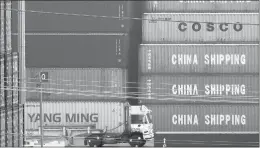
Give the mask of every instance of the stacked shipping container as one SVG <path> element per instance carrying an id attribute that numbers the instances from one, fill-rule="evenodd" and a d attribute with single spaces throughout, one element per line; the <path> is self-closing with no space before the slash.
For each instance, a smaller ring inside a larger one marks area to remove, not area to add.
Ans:
<path id="1" fill-rule="evenodd" d="M 225 133 L 229 136 L 224 136 L 229 143 L 221 142 L 222 145 L 229 145 L 238 146 L 239 136 L 249 134 L 248 140 L 258 142 L 259 120 L 258 122 L 259 86 L 259 77 L 258 48 L 259 36 L 258 1 L 149 1 L 144 3 L 146 12 L 143 16 L 142 44 L 139 50 L 139 97 L 144 100 L 141 101 L 152 109 L 156 134 L 155 139 L 155 146 L 163 146 L 158 143 L 163 141 L 163 138 L 176 141 L 175 143 L 171 142 L 167 142 L 167 146 L 206 146 L 219 145 L 213 141 L 222 141 L 221 137 L 218 133 Z M 205 139 L 199 144 L 190 143 L 187 141 L 196 141 L 200 139 Z M 233 138 L 238 140 L 235 142 L 231 142 Z M 207 133 L 215 136 L 209 136 Z M 248 142 L 245 146 L 249 146 Z"/>
<path id="2" fill-rule="evenodd" d="M 130 46 L 130 33 L 133 25 L 130 19 L 123 19 L 123 17 L 131 17 L 132 13 L 132 2 L 126 1 L 92 1 L 50 2 L 38 2 L 28 1 L 25 6 L 28 11 L 25 18 L 26 20 L 26 61 L 27 75 L 27 103 L 31 103 L 31 101 L 40 101 L 40 96 L 39 87 L 43 87 L 43 101 L 65 101 L 72 100 L 76 103 L 81 103 L 76 101 L 90 100 L 101 101 L 118 101 L 125 100 L 128 75 L 128 51 Z M 46 15 L 39 13 L 30 13 L 30 10 L 47 12 L 51 12 Z M 41 72 L 46 76 L 46 81 L 40 83 Z M 13 25 L 17 24 L 17 14 L 13 13 Z M 17 39 L 17 30 L 14 29 L 13 39 L 15 43 Z M 13 48 L 17 48 L 17 44 L 13 44 Z M 26 119 L 26 125 L 31 124 Z M 61 13 L 67 13 L 58 15 L 54 12 Z M 28 111 L 35 112 L 33 109 Z M 54 109 L 57 103 L 54 103 Z M 13 8 L 17 7 L 13 4 Z M 54 123 L 46 123 L 49 125 Z"/>

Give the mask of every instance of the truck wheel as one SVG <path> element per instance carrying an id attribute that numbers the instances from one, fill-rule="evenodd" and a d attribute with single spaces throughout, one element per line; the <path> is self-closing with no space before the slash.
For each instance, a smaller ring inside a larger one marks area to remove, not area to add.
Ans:
<path id="1" fill-rule="evenodd" d="M 95 147 L 93 146 L 99 147 L 103 146 L 102 141 L 99 136 L 99 139 L 95 138 L 97 137 L 95 136 L 91 136 L 91 138 L 93 137 L 93 139 L 89 139 L 88 141 L 87 141 L 90 147 Z"/>
<path id="2" fill-rule="evenodd" d="M 146 141 L 142 139 L 141 135 L 135 135 L 131 136 L 129 140 L 129 145 L 130 143 L 131 147 L 137 147 L 135 146 L 139 147 L 143 147 L 145 145 Z"/>

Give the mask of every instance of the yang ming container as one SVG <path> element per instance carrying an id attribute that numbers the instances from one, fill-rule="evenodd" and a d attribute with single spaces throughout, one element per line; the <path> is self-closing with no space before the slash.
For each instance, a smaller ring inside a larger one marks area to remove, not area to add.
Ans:
<path id="1" fill-rule="evenodd" d="M 207 43 L 225 43 L 229 42 L 236 43 L 257 43 L 259 40 L 258 28 L 259 21 L 258 13 L 145 13 L 143 15 L 142 30 L 142 42 L 146 44 L 149 43 Z M 227 23 L 234 23 L 232 24 L 225 24 Z M 172 22 L 177 21 L 179 22 Z"/>
<path id="2" fill-rule="evenodd" d="M 198 102 L 202 102 L 209 103 L 207 102 L 216 103 L 220 102 L 239 103 L 259 103 L 258 92 L 259 85 L 258 83 L 259 79 L 259 75 L 205 75 L 201 74 L 199 75 L 161 75 L 141 76 L 139 79 L 139 97 L 143 99 L 154 100 L 158 100 L 172 102 L 191 102 L 193 103 Z"/>
<path id="3" fill-rule="evenodd" d="M 120 126 L 124 120 L 124 103 L 120 102 L 98 102 L 76 101 L 77 102 L 69 101 L 57 101 L 59 102 L 51 101 L 43 102 L 44 125 L 82 125 L 88 125 L 95 124 L 97 129 L 103 129 L 107 126 L 108 130 L 116 128 L 110 132 L 113 132 L 119 133 L 123 132 L 124 126 Z M 31 130 L 39 130 L 40 125 L 39 118 L 40 102 L 26 102 L 25 107 L 25 127 L 26 131 Z"/>
<path id="4" fill-rule="evenodd" d="M 127 67 L 127 61 L 129 45 L 129 36 L 126 34 L 115 34 L 117 33 L 109 34 L 68 34 L 43 33 L 33 34 L 29 34 L 29 32 L 26 36 L 26 67 L 31 68 L 123 68 Z"/>
<path id="5" fill-rule="evenodd" d="M 207 133 L 213 134 L 216 133 L 223 133 L 244 134 L 245 132 L 249 133 L 255 133 L 259 131 L 259 107 L 257 104 L 225 105 L 175 105 L 171 104 L 167 105 L 161 105 L 157 104 L 155 105 L 146 105 L 152 110 L 152 114 L 154 126 L 154 128 L 157 133 L 172 134 L 176 134 L 187 133 L 191 134 L 202 133 L 206 136 Z"/>
<path id="6" fill-rule="evenodd" d="M 25 20 L 26 24 L 26 32 L 73 32 L 77 33 L 81 32 L 125 32 L 129 31 L 130 25 L 130 19 L 123 19 L 123 17 L 131 17 L 131 7 L 128 1 L 58 1 L 54 2 L 42 1 L 25 1 L 27 12 Z M 17 13 L 13 16 L 14 20 L 13 25 L 17 24 Z M 17 32 L 16 28 L 13 32 Z"/>
<path id="7" fill-rule="evenodd" d="M 219 12 L 221 13 L 226 12 L 228 13 L 233 12 L 258 12 L 259 8 L 258 7 L 258 1 L 240 0 L 228 0 L 230 1 L 224 0 L 226 1 L 220 0 L 201 0 L 197 1 L 191 0 L 177 0 L 175 1 L 145 1 L 145 11 L 143 12 L 149 13 L 153 13 L 157 12 L 159 13 L 180 12 L 184 13 L 191 12 Z"/>
<path id="8" fill-rule="evenodd" d="M 169 73 L 167 74 L 182 73 L 244 73 L 248 73 L 255 74 L 259 73 L 258 52 L 259 47 L 258 44 L 194 44 L 141 44 L 139 51 L 139 71 L 144 74 L 162 74 Z"/>
<path id="9" fill-rule="evenodd" d="M 40 90 L 39 92 L 40 84 L 40 74 L 42 71 L 46 80 L 43 84 L 42 82 L 43 94 L 43 99 L 58 100 L 75 100 L 79 99 L 87 100 L 104 99 L 111 100 L 116 99 L 121 100 L 125 99 L 126 94 L 127 70 L 121 69 L 114 69 L 88 68 L 84 69 L 62 68 L 57 69 L 45 68 L 27 68 L 27 85 L 28 89 L 27 94 L 27 99 L 40 100 Z"/>

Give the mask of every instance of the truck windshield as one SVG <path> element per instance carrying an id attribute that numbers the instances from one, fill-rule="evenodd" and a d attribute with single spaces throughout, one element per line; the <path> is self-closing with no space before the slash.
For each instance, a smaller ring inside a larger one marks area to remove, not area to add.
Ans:
<path id="1" fill-rule="evenodd" d="M 143 115 L 131 115 L 131 123 L 134 124 L 143 124 L 145 122 L 144 119 L 145 116 Z"/>

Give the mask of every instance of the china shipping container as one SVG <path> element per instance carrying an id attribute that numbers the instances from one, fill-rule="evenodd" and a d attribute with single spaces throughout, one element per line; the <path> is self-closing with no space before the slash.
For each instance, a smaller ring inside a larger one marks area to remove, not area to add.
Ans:
<path id="1" fill-rule="evenodd" d="M 28 12 L 25 19 L 26 24 L 25 28 L 26 32 L 73 32 L 77 33 L 81 32 L 128 32 L 131 25 L 131 19 L 123 19 L 123 17 L 131 17 L 134 9 L 130 7 L 132 2 L 126 1 L 58 1 L 54 2 L 42 1 L 26 1 L 25 5 Z M 14 32 L 17 32 L 17 27 L 14 26 L 19 23 L 17 23 L 17 12 L 14 12 L 13 19 Z M 13 8 L 17 8 L 17 3 L 13 3 Z M 65 15 L 56 13 L 66 13 Z M 37 12 L 30 12 L 35 11 Z"/>
<path id="2" fill-rule="evenodd" d="M 115 128 L 117 128 L 113 130 L 110 132 L 120 133 L 124 131 L 124 126 L 120 126 L 123 122 L 124 116 L 123 112 L 124 108 L 124 102 L 101 102 L 79 101 L 44 101 L 43 104 L 44 121 L 44 125 L 61 125 L 65 126 L 68 125 L 88 125 L 95 124 L 97 129 L 102 129 L 107 126 L 108 130 Z M 26 131 L 40 130 L 39 129 L 40 124 L 38 119 L 40 108 L 39 109 L 40 102 L 31 102 L 27 101 L 25 104 L 25 127 Z"/>
<path id="3" fill-rule="evenodd" d="M 5 106 L 5 102 L 4 95 L 5 94 L 4 89 L 4 57 L 2 54 L 0 57 L 0 81 L 1 79 L 0 84 L 0 88 L 1 88 L 0 92 L 1 96 L 0 99 L 0 103 L 1 107 Z"/>
<path id="4" fill-rule="evenodd" d="M 162 74 L 169 73 L 167 74 L 180 73 L 255 73 L 255 74 L 259 73 L 258 52 L 258 44 L 201 44 L 141 44 L 139 51 L 139 72 L 146 74 L 151 74 L 153 73 Z"/>
<path id="5" fill-rule="evenodd" d="M 184 132 L 194 133 L 199 132 L 201 133 L 205 132 L 205 134 L 208 132 L 214 133 L 223 132 L 229 133 L 234 132 L 234 133 L 253 132 L 259 132 L 259 104 L 237 104 L 233 105 L 229 104 L 223 105 L 213 105 L 215 104 L 207 105 L 200 104 L 198 105 L 191 104 L 189 105 L 180 105 L 170 104 L 166 105 L 158 104 L 154 104 L 152 105 L 146 105 L 152 110 L 152 114 L 154 126 L 154 130 L 157 132 L 168 132 L 174 134 Z"/>
<path id="6" fill-rule="evenodd" d="M 40 100 L 40 87 L 39 78 L 40 72 L 45 72 L 48 77 L 48 82 L 42 82 L 43 94 L 43 99 L 58 100 L 73 100 L 82 99 L 86 100 L 105 99 L 125 99 L 126 93 L 127 74 L 127 70 L 123 69 L 119 69 L 111 68 L 113 69 L 91 68 L 77 68 L 79 69 L 69 68 L 27 68 L 27 95 L 27 99 L 33 99 Z"/>
<path id="7" fill-rule="evenodd" d="M 161 13 L 178 12 L 182 13 L 193 12 L 221 12 L 228 12 L 226 13 L 235 12 L 258 12 L 259 8 L 258 7 L 258 1 L 239 0 L 235 1 L 231 0 L 229 1 L 223 0 L 225 1 L 215 0 L 211 1 L 205 0 L 196 0 L 198 1 L 190 0 L 185 1 L 181 0 L 177 0 L 175 1 L 145 1 L 144 8 L 144 12 L 149 13 L 154 13 L 156 12 Z"/>
<path id="8" fill-rule="evenodd" d="M 257 43 L 259 40 L 258 28 L 259 30 L 258 21 L 258 13 L 144 13 L 143 16 L 142 29 L 143 27 L 142 36 L 142 42 L 147 44 L 148 43 L 206 43 L 225 43 L 229 42 L 236 43 Z M 226 24 L 226 22 L 232 23 L 234 24 Z M 188 23 L 183 21 L 191 21 Z M 172 22 L 177 21 L 179 22 Z"/>
<path id="9" fill-rule="evenodd" d="M 39 34 L 32 34 L 26 35 L 26 67 L 31 68 L 127 68 L 127 62 L 129 46 L 129 38 L 128 34 L 85 34 L 80 35 L 70 34 L 58 34 L 52 33 L 48 34 L 42 33 L 43 34 L 37 33 Z M 18 38 L 14 37 L 13 43 L 13 48 L 17 48 L 17 39 Z"/>
<path id="10" fill-rule="evenodd" d="M 13 81 L 12 79 L 13 83 L 12 88 L 13 104 L 18 104 L 18 92 L 19 94 L 18 85 L 19 78 L 18 67 L 18 56 L 16 52 L 13 52 L 12 57 L 12 72 L 13 76 L 12 77 Z"/>
<path id="11" fill-rule="evenodd" d="M 218 75 L 214 75 L 200 74 L 198 75 L 154 75 L 148 76 L 148 75 L 140 77 L 139 97 L 142 99 L 148 99 L 172 102 L 208 102 L 215 103 L 213 102 L 240 103 L 259 103 L 258 92 L 259 85 L 258 83 L 259 75 L 224 75 L 222 74 Z"/>

